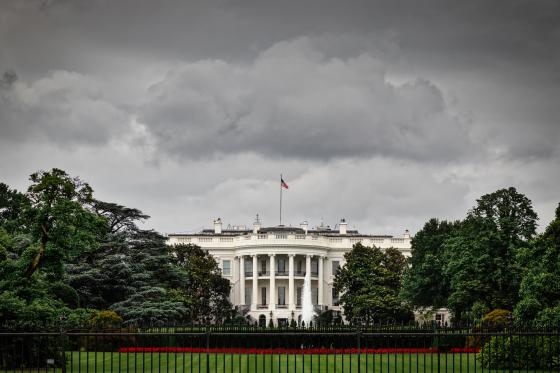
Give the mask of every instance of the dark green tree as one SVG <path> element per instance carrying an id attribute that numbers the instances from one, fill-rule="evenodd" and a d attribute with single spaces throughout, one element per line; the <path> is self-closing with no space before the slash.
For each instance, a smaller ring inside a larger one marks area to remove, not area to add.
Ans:
<path id="1" fill-rule="evenodd" d="M 176 289 L 175 292 L 176 299 L 180 299 L 188 310 L 188 318 L 192 321 L 203 322 L 209 319 L 213 322 L 221 322 L 232 317 L 233 313 L 232 305 L 229 300 L 230 286 L 229 281 L 221 276 L 221 271 L 214 257 L 206 251 L 195 245 L 190 244 L 186 245 L 181 244 L 170 247 L 170 255 L 176 265 L 183 269 L 187 275 L 186 286 Z"/>
<path id="2" fill-rule="evenodd" d="M 382 320 L 407 320 L 411 317 L 411 313 L 407 306 L 398 298 L 401 290 L 404 272 L 407 266 L 406 258 L 396 249 L 390 248 L 383 251 L 376 247 L 367 247 L 359 243 L 354 245 L 353 249 L 344 255 L 346 264 L 338 270 L 334 282 L 334 288 L 342 294 L 340 298 L 346 318 L 351 321 L 358 318 L 363 322 L 371 323 Z"/>
<path id="3" fill-rule="evenodd" d="M 537 215 L 533 209 L 531 201 L 525 195 L 518 193 L 514 186 L 506 189 L 501 189 L 489 194 L 483 196 L 477 200 L 477 205 L 469 212 L 468 216 L 482 219 L 487 223 L 492 224 L 500 235 L 500 238 L 503 242 L 502 246 L 514 248 L 520 246 L 534 237 L 536 233 Z"/>
<path id="4" fill-rule="evenodd" d="M 184 318 L 185 310 L 181 302 L 172 299 L 169 290 L 175 287 L 185 286 L 186 274 L 179 268 L 173 264 L 168 252 L 164 237 L 156 232 L 138 229 L 137 222 L 149 218 L 140 211 L 113 203 L 97 201 L 92 202 L 92 211 L 103 216 L 109 223 L 109 231 L 101 239 L 97 249 L 83 253 L 68 265 L 68 283 L 78 291 L 81 301 L 81 306 L 102 309 L 112 309 L 118 312 L 126 322 L 149 323 L 178 321 Z"/>
<path id="5" fill-rule="evenodd" d="M 541 324 L 560 325 L 560 203 L 557 208 L 554 220 L 549 224 L 544 233 L 538 236 L 530 249 L 523 250 L 519 255 L 522 265 L 526 266 L 527 270 L 522 280 L 520 290 L 520 300 L 515 308 L 515 315 L 517 320 L 525 322 L 535 321 Z"/>
<path id="6" fill-rule="evenodd" d="M 106 220 L 85 208 L 92 200 L 92 189 L 88 184 L 77 178 L 72 178 L 62 170 L 54 168 L 50 172 L 40 171 L 29 176 L 32 183 L 26 195 L 30 202 L 21 214 L 27 223 L 30 235 L 38 243 L 36 251 L 26 270 L 26 277 L 32 276 L 39 267 L 45 264 L 49 266 L 49 270 L 57 276 L 62 276 L 61 259 L 74 256 L 82 252 L 96 248 L 98 238 L 103 235 L 107 228 Z"/>
<path id="7" fill-rule="evenodd" d="M 477 200 L 477 205 L 468 213 L 467 217 L 444 243 L 446 265 L 445 274 L 449 281 L 450 291 L 448 306 L 453 312 L 456 318 L 477 317 L 482 313 L 497 308 L 511 310 L 517 302 L 521 277 L 523 272 L 517 258 L 518 254 L 530 247 L 530 241 L 535 234 L 537 216 L 532 207 L 531 201 L 525 196 L 517 192 L 515 188 L 506 188 L 483 196 Z"/>
<path id="8" fill-rule="evenodd" d="M 25 195 L 13 189 L 10 189 L 8 185 L 0 182 L 0 226 L 7 230 L 9 232 L 14 233 L 18 230 L 21 230 L 21 225 L 25 224 L 21 217 L 22 210 L 28 206 L 29 201 Z"/>
<path id="9" fill-rule="evenodd" d="M 448 297 L 450 292 L 448 280 L 444 273 L 446 262 L 445 263 L 444 243 L 450 236 L 457 224 L 446 221 L 440 221 L 436 219 L 430 219 L 418 233 L 412 238 L 411 247 L 410 269 L 405 274 L 402 296 L 408 302 L 415 307 L 429 308 L 433 307 L 438 308 L 446 306 Z"/>

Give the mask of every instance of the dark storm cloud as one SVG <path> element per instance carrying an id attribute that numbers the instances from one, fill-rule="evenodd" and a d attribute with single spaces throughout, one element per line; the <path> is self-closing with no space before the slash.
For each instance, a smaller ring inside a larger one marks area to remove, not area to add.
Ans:
<path id="1" fill-rule="evenodd" d="M 8 75 L 0 81 L 0 180 L 22 188 L 29 172 L 58 166 L 93 183 L 100 198 L 117 201 L 147 210 L 155 227 L 164 231 L 195 229 L 219 215 L 231 223 L 247 223 L 257 211 L 272 225 L 275 221 L 278 172 L 285 172 L 291 187 L 285 201 L 287 218 L 294 224 L 303 219 L 334 223 L 343 215 L 365 232 L 400 234 L 404 228 L 418 229 L 428 217 L 460 218 L 481 194 L 512 185 L 532 198 L 544 224 L 553 215 L 560 179 L 560 2 L 553 0 L 404 1 L 332 0 L 271 1 L 249 0 L 15 0 L 0 2 L 0 74 L 13 68 L 18 78 Z"/>

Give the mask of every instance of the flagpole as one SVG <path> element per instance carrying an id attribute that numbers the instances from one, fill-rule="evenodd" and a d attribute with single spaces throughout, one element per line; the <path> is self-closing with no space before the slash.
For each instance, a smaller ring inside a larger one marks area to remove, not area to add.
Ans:
<path id="1" fill-rule="evenodd" d="M 283 190 L 282 181 L 282 173 L 281 175 L 280 192 L 280 201 L 279 218 L 279 224 L 281 227 L 282 223 L 282 188 Z"/>

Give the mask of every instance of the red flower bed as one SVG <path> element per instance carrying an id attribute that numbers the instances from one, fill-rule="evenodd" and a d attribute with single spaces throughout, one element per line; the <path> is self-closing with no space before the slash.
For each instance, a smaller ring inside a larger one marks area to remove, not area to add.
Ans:
<path id="1" fill-rule="evenodd" d="M 452 353 L 479 353 L 480 349 L 481 348 L 473 347 L 468 347 L 464 348 L 451 348 L 450 351 Z"/>
<path id="2" fill-rule="evenodd" d="M 260 355 L 267 354 L 311 354 L 315 355 L 332 354 L 357 354 L 358 350 L 355 348 L 342 349 L 342 348 L 333 349 L 329 348 L 312 348 L 298 349 L 276 348 L 271 349 L 255 348 L 212 348 L 208 349 L 204 348 L 184 347 L 121 347 L 117 352 L 124 353 L 207 353 L 242 354 L 256 354 Z M 368 354 L 400 354 L 433 353 L 437 353 L 437 348 L 362 348 L 359 353 Z M 478 348 L 454 348 L 449 351 L 455 353 L 478 353 Z"/>

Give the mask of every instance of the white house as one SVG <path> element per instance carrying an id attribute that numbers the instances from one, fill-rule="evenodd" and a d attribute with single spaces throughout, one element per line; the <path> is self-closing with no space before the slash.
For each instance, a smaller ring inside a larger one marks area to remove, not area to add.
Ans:
<path id="1" fill-rule="evenodd" d="M 338 294 L 333 290 L 332 285 L 337 268 L 344 265 L 344 254 L 352 249 L 353 244 L 360 242 L 364 245 L 385 248 L 393 247 L 399 250 L 406 256 L 410 256 L 411 237 L 407 230 L 401 237 L 363 234 L 349 228 L 344 218 L 335 229 L 323 225 L 310 229 L 305 221 L 298 227 L 279 226 L 273 227 L 262 227 L 258 217 L 251 230 L 241 226 L 223 228 L 221 219 L 214 220 L 214 229 L 206 229 L 194 234 L 168 234 L 168 245 L 193 243 L 206 250 L 216 258 L 222 270 L 222 275 L 231 281 L 231 301 L 240 311 L 263 324 L 268 323 L 271 318 L 275 324 L 285 325 L 292 319 L 298 320 L 301 314 L 301 304 L 303 283 L 306 272 L 311 272 L 313 302 L 317 311 L 330 309 L 340 313 Z"/>

